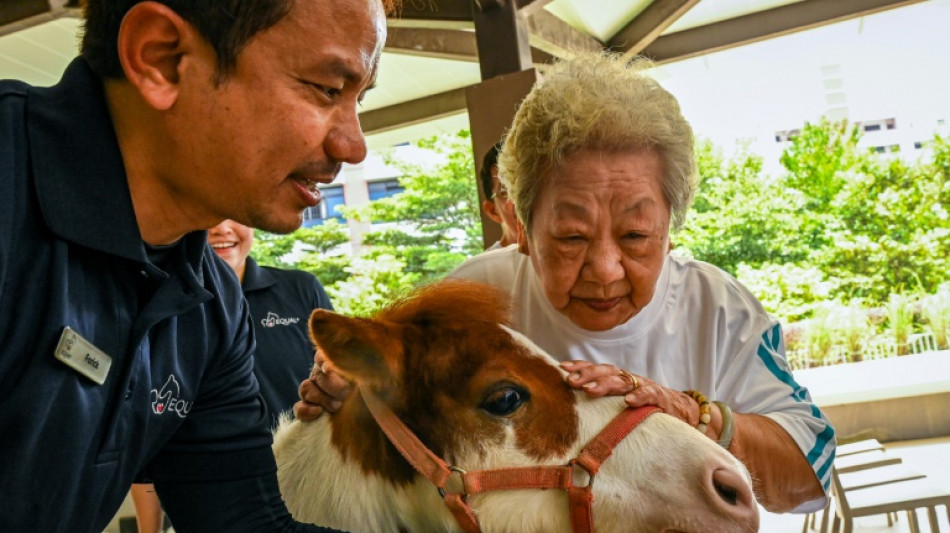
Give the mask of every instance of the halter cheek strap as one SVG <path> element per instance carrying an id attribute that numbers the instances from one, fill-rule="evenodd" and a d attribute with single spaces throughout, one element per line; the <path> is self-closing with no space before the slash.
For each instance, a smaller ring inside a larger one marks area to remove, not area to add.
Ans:
<path id="1" fill-rule="evenodd" d="M 465 533 L 480 533 L 478 520 L 467 501 L 469 495 L 497 490 L 557 488 L 568 492 L 572 531 L 578 533 L 593 532 L 593 482 L 600 467 L 611 455 L 615 447 L 648 416 L 660 410 L 656 405 L 624 409 L 566 465 L 549 465 L 496 469 L 468 472 L 448 464 L 426 447 L 382 401 L 368 390 L 360 389 L 360 394 L 377 423 L 391 442 L 414 469 L 436 486 L 446 505 Z M 462 493 L 445 493 L 445 482 L 455 473 L 461 475 Z M 582 468 L 588 475 L 588 483 L 584 486 L 573 485 L 575 468 Z"/>

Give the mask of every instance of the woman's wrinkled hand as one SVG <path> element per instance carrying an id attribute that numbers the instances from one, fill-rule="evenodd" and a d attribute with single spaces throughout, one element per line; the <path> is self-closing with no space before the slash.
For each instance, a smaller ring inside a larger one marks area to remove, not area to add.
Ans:
<path id="1" fill-rule="evenodd" d="M 665 387 L 643 376 L 633 374 L 609 364 L 595 364 L 585 361 L 563 361 L 560 365 L 568 374 L 567 383 L 572 387 L 584 390 L 590 397 L 617 396 L 624 396 L 625 401 L 629 406 L 636 407 L 647 405 L 656 405 L 668 414 L 680 418 L 695 427 L 699 421 L 699 405 L 683 392 Z"/>

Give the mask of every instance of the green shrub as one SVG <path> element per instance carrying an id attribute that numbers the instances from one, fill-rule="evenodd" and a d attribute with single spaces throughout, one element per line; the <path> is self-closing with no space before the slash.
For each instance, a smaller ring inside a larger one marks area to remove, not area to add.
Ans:
<path id="1" fill-rule="evenodd" d="M 941 285 L 936 293 L 925 297 L 920 300 L 921 315 L 923 319 L 927 324 L 934 335 L 938 349 L 950 349 L 950 340 L 947 339 L 950 334 L 950 282 Z"/>

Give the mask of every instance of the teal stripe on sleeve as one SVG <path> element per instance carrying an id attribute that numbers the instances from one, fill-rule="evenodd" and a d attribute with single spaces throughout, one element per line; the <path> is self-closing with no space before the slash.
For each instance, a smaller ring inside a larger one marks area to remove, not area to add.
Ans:
<path id="1" fill-rule="evenodd" d="M 761 342 L 757 350 L 757 354 L 768 369 L 777 379 L 789 386 L 792 390 L 791 396 L 798 402 L 808 401 L 807 390 L 798 384 L 790 372 L 780 367 L 773 354 L 777 353 L 781 340 L 781 326 L 777 324 L 769 330 L 763 333 Z M 826 491 L 830 488 L 830 469 L 833 464 L 835 454 L 833 450 L 827 451 L 830 444 L 834 442 L 835 431 L 831 425 L 827 423 L 818 407 L 812 404 L 811 413 L 814 418 L 825 424 L 825 428 L 816 437 L 816 441 L 811 450 L 807 453 L 806 458 L 815 470 Z M 820 459 L 827 454 L 824 461 Z M 820 465 L 816 464 L 821 461 Z"/>

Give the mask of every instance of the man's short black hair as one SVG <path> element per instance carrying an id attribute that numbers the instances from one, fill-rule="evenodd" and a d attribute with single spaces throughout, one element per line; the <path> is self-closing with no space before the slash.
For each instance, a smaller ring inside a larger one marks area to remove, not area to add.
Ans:
<path id="1" fill-rule="evenodd" d="M 168 7 L 197 29 L 213 48 L 217 56 L 218 80 L 226 79 L 232 72 L 242 49 L 252 37 L 276 24 L 290 12 L 295 0 L 154 0 Z M 101 78 L 123 78 L 123 72 L 119 59 L 117 45 L 120 26 L 123 18 L 132 7 L 143 0 L 85 0 L 85 21 L 80 53 Z M 401 0 L 381 0 L 386 14 L 396 13 L 402 4 Z"/>
<path id="2" fill-rule="evenodd" d="M 494 194 L 493 189 L 492 168 L 497 166 L 498 156 L 503 146 L 503 142 L 499 141 L 485 154 L 480 171 L 480 178 L 484 194 L 486 199 L 491 200 Z"/>
<path id="3" fill-rule="evenodd" d="M 253 36 L 277 23 L 288 14 L 294 0 L 157 0 L 171 9 L 196 28 L 211 45 L 218 57 L 218 76 L 225 79 L 232 71 L 242 48 Z M 122 78 L 123 72 L 119 59 L 117 46 L 120 24 L 127 12 L 142 0 L 85 0 L 85 23 L 80 53 L 101 78 Z"/>

